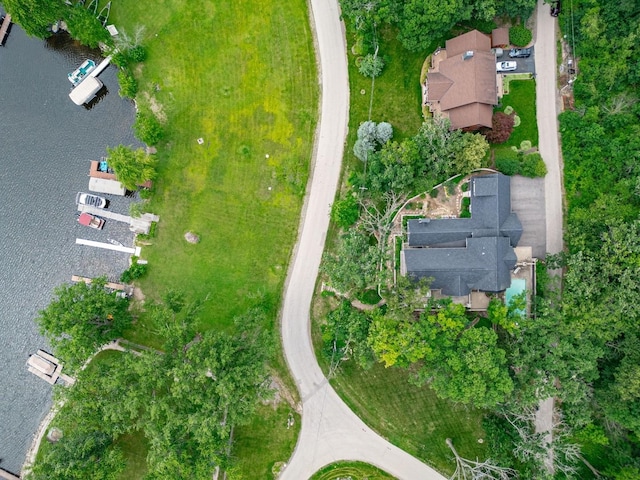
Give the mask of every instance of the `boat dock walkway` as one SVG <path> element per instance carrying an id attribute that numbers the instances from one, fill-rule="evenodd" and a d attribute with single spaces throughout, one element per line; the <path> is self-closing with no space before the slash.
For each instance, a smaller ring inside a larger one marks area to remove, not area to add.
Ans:
<path id="1" fill-rule="evenodd" d="M 105 287 L 112 290 L 123 291 L 128 294 L 132 293 L 133 289 L 131 286 L 119 283 L 107 282 L 105 285 Z M 91 284 L 93 280 L 92 278 L 75 275 L 72 275 L 72 282 L 84 282 L 87 284 Z"/>
<path id="2" fill-rule="evenodd" d="M 110 55 L 107 57 L 92 71 L 89 74 L 90 77 L 95 77 L 101 73 L 110 63 L 112 56 Z"/>
<path id="3" fill-rule="evenodd" d="M 141 234 L 148 234 L 152 223 L 159 221 L 159 216 L 148 213 L 144 213 L 139 217 L 133 217 L 126 215 L 120 214 L 103 209 L 96 208 L 88 205 L 79 204 L 77 209 L 81 212 L 84 212 L 108 219 L 129 224 L 130 231 Z"/>
<path id="4" fill-rule="evenodd" d="M 20 477 L 17 476 L 12 474 L 9 472 L 1 468 L 0 469 L 0 477 L 1 479 L 10 480 L 20 480 Z"/>
<path id="5" fill-rule="evenodd" d="M 11 16 L 10 14 L 6 14 L 2 23 L 0 26 L 0 45 L 1 47 L 4 43 L 8 30 L 9 27 L 11 23 Z"/>
<path id="6" fill-rule="evenodd" d="M 129 254 L 139 256 L 141 251 L 141 247 L 136 247 L 134 248 L 115 245 L 108 243 L 100 242 L 84 239 L 76 238 L 76 244 L 81 245 L 90 246 Z"/>

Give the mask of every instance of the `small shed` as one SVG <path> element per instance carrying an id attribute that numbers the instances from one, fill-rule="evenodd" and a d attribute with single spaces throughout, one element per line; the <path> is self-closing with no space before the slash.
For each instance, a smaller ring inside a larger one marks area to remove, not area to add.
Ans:
<path id="1" fill-rule="evenodd" d="M 510 44 L 509 39 L 509 29 L 505 27 L 497 28 L 493 30 L 491 35 L 492 45 L 493 48 L 498 47 L 505 47 Z"/>

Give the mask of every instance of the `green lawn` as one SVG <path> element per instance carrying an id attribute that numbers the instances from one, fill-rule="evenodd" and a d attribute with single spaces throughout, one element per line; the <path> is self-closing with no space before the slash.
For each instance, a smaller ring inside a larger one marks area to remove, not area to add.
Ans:
<path id="1" fill-rule="evenodd" d="M 359 462 L 339 462 L 323 468 L 312 477 L 311 480 L 340 480 L 344 479 L 361 480 L 392 480 L 395 478 L 376 468 L 370 465 Z"/>
<path id="2" fill-rule="evenodd" d="M 288 462 L 289 458 L 295 447 L 301 424 L 301 417 L 285 403 L 281 401 L 276 409 L 270 405 L 263 405 L 258 409 L 255 420 L 249 425 L 236 428 L 234 435 L 234 445 L 232 461 L 237 462 L 242 472 L 252 472 L 252 476 L 247 478 L 266 479 L 273 478 L 272 471 L 275 464 L 279 462 Z M 289 418 L 293 418 L 293 426 L 287 428 Z"/>
<path id="3" fill-rule="evenodd" d="M 305 1 L 244 0 L 227 2 L 164 0 L 150 8 L 143 2 L 124 0 L 112 9 L 112 22 L 131 34 L 137 25 L 144 25 L 149 56 L 137 73 L 140 84 L 139 103 L 144 110 L 153 103 L 166 118 L 167 141 L 158 146 L 159 173 L 150 209 L 161 216 L 153 246 L 143 248 L 142 257 L 149 260 L 149 275 L 140 283 L 145 295 L 156 298 L 167 289 L 181 290 L 194 299 L 207 299 L 202 315 L 208 328 L 225 327 L 260 296 L 276 312 L 291 250 L 296 234 L 311 153 L 318 95 L 314 54 Z M 196 245 L 187 244 L 182 236 L 189 230 L 198 234 L 202 241 Z M 130 336 L 135 341 L 150 341 L 140 325 Z M 197 138 L 204 138 L 204 145 L 198 145 Z"/>
<path id="4" fill-rule="evenodd" d="M 441 472 L 447 474 L 453 473 L 454 465 L 451 452 L 445 443 L 446 438 L 451 438 L 461 456 L 468 458 L 487 458 L 486 446 L 477 442 L 485 436 L 481 426 L 482 412 L 461 406 L 455 405 L 448 401 L 439 399 L 429 387 L 418 388 L 409 384 L 407 371 L 394 368 L 387 369 L 381 364 L 376 364 L 371 370 L 365 371 L 359 368 L 352 362 L 346 362 L 342 367 L 337 377 L 331 382 L 344 400 L 363 420 L 392 443 L 429 464 Z"/>
<path id="5" fill-rule="evenodd" d="M 512 80 L 509 84 L 509 94 L 502 97 L 500 111 L 502 111 L 508 106 L 512 107 L 521 120 L 521 124 L 517 127 L 515 127 L 508 141 L 500 146 L 515 146 L 519 148 L 522 141 L 529 140 L 535 148 L 538 144 L 538 133 L 536 115 L 536 98 L 535 81 L 531 80 Z"/>

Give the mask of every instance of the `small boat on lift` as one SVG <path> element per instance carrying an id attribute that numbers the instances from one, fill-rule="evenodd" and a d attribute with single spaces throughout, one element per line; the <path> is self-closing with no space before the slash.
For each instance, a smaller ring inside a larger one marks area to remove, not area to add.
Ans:
<path id="1" fill-rule="evenodd" d="M 88 59 L 83 62 L 81 66 L 74 71 L 69 73 L 68 76 L 69 81 L 75 86 L 76 86 L 91 72 L 96 68 L 96 64 L 92 59 Z"/>
<path id="2" fill-rule="evenodd" d="M 100 230 L 104 227 L 105 221 L 104 219 L 90 214 L 83 211 L 78 217 L 78 221 L 81 225 L 90 227 L 96 229 Z"/>

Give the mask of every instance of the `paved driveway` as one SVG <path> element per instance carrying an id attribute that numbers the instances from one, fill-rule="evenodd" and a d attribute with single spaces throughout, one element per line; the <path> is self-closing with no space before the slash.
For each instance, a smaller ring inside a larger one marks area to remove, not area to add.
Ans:
<path id="1" fill-rule="evenodd" d="M 503 55 L 496 59 L 497 62 L 508 61 L 516 61 L 517 65 L 517 69 L 512 72 L 506 72 L 509 73 L 532 73 L 532 74 L 536 72 L 535 63 L 535 46 L 531 47 L 532 52 L 530 57 L 526 58 L 510 58 L 509 55 L 510 48 L 503 49 Z"/>
<path id="2" fill-rule="evenodd" d="M 545 180 L 541 178 L 537 178 L 533 179 L 520 176 L 513 176 L 511 179 L 511 206 L 513 211 L 516 212 L 523 226 L 523 234 L 519 243 L 520 246 L 531 246 L 534 258 L 544 259 L 546 254 L 546 226 L 545 203 Z"/>

